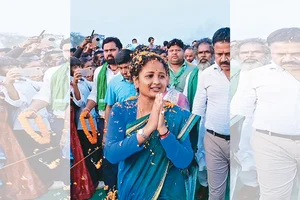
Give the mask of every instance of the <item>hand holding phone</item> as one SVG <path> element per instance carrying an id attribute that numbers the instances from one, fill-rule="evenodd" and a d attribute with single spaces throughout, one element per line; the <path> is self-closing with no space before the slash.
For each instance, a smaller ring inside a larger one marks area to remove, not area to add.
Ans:
<path id="1" fill-rule="evenodd" d="M 87 44 L 92 42 L 91 37 L 92 36 L 87 36 L 82 42 L 80 45 L 80 48 L 84 49 Z"/>
<path id="2" fill-rule="evenodd" d="M 73 82 L 72 80 L 71 85 L 73 85 L 73 86 L 79 82 L 79 80 L 83 79 L 80 77 L 82 77 L 81 70 L 82 69 L 76 69 L 73 74 Z"/>
<path id="3" fill-rule="evenodd" d="M 92 76 L 94 72 L 92 67 L 88 67 L 88 68 L 81 69 L 81 75 L 84 77 L 88 76 Z"/>
<path id="4" fill-rule="evenodd" d="M 13 69 L 8 71 L 4 80 L 4 84 L 10 84 L 14 83 L 15 80 L 19 80 L 21 75 L 20 74 L 19 70 L 17 69 Z"/>

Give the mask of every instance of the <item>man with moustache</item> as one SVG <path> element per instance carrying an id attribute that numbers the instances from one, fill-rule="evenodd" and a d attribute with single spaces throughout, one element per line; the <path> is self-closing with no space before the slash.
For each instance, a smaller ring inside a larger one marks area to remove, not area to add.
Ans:
<path id="1" fill-rule="evenodd" d="M 213 48 L 211 39 L 207 38 L 202 38 L 204 39 L 199 40 L 196 46 L 195 47 L 197 51 L 197 55 L 196 59 L 197 63 L 198 63 L 196 68 L 195 68 L 190 72 L 186 78 L 186 83 L 184 89 L 183 94 L 188 97 L 191 109 L 192 109 L 192 107 L 196 91 L 198 82 L 198 78 L 203 70 L 204 70 L 210 66 L 214 63 L 214 50 Z"/>
<path id="2" fill-rule="evenodd" d="M 103 121 L 104 123 L 104 113 L 106 105 L 105 105 L 104 101 L 107 85 L 110 81 L 113 78 L 118 75 L 119 75 L 119 69 L 116 63 L 115 62 L 115 58 L 118 53 L 122 48 L 122 44 L 118 38 L 114 37 L 107 37 L 103 42 L 102 46 L 104 53 L 104 57 L 106 61 L 103 65 L 97 68 L 94 73 L 94 77 L 92 90 L 90 95 L 89 95 L 87 104 L 83 111 L 87 111 L 88 112 L 97 105 L 99 114 Z"/>
<path id="3" fill-rule="evenodd" d="M 270 61 L 270 51 L 265 42 L 265 41 L 259 38 L 250 38 L 252 39 L 247 39 L 237 42 L 236 46 L 237 52 L 237 58 L 239 62 L 239 68 L 234 71 L 232 69 L 231 74 L 231 98 L 233 97 L 237 89 L 238 84 L 241 77 L 251 70 L 260 67 L 269 63 Z"/>
<path id="4" fill-rule="evenodd" d="M 222 28 L 216 31 L 212 39 L 212 43 L 214 48 L 214 53 L 216 64 L 209 67 L 202 72 L 199 77 L 197 90 L 195 96 L 196 101 L 193 104 L 193 113 L 205 118 L 205 127 L 207 131 L 204 137 L 204 145 L 207 170 L 208 175 L 209 195 L 209 200 L 224 200 L 226 191 L 227 180 L 229 176 L 230 162 L 230 125 L 229 108 L 230 66 L 230 29 L 226 27 L 227 28 Z"/>
<path id="5" fill-rule="evenodd" d="M 94 78 L 91 92 L 88 99 L 86 106 L 82 112 L 86 112 L 88 113 L 86 117 L 88 117 L 90 111 L 97 105 L 98 112 L 100 117 L 98 124 L 98 130 L 101 134 L 97 142 L 100 147 L 101 145 L 102 139 L 100 138 L 105 137 L 104 124 L 106 120 L 105 117 L 105 110 L 106 106 L 105 101 L 105 95 L 107 90 L 107 86 L 111 80 L 115 77 L 120 74 L 118 66 L 115 62 L 115 58 L 118 53 L 122 48 L 122 44 L 118 38 L 114 37 L 108 37 L 103 41 L 102 48 L 104 52 L 104 57 L 106 61 L 103 65 L 97 68 L 94 73 Z M 116 179 L 117 174 L 115 168 L 117 167 L 110 163 L 103 157 L 102 166 L 104 179 L 104 183 L 108 186 L 108 191 L 113 189 L 117 184 Z"/>
<path id="6" fill-rule="evenodd" d="M 242 90 L 239 89 L 235 95 L 239 101 L 233 101 L 231 107 L 231 114 L 236 115 L 241 115 L 246 117 L 253 117 L 253 128 L 256 129 L 250 140 L 253 149 L 258 178 L 260 189 L 260 198 L 267 200 L 275 200 L 290 199 L 298 193 L 298 199 L 300 198 L 299 189 L 296 189 L 296 181 L 300 179 L 300 122 L 300 82 L 300 28 L 283 28 L 273 32 L 267 37 L 267 42 L 271 52 L 272 63 L 268 65 L 251 70 L 245 78 Z"/>
<path id="7" fill-rule="evenodd" d="M 231 140 L 231 149 L 237 162 L 236 165 L 232 165 L 232 168 L 239 171 L 236 177 L 232 177 L 232 180 L 236 183 L 234 188 L 232 188 L 233 194 L 233 199 L 239 199 L 243 196 L 247 196 L 251 199 L 257 199 L 259 193 L 259 189 L 257 181 L 257 177 L 253 154 L 253 151 L 250 145 L 250 138 L 254 131 L 252 127 L 253 119 L 252 117 L 246 117 L 245 119 L 241 120 L 237 123 L 231 125 L 231 134 L 235 141 Z M 236 46 L 237 52 L 237 58 L 240 64 L 239 70 L 232 75 L 231 76 L 231 95 L 235 95 L 236 89 L 243 90 L 243 85 L 248 83 L 243 82 L 251 70 L 261 67 L 269 63 L 270 59 L 270 51 L 265 41 L 259 38 L 253 38 L 249 39 L 246 39 L 238 42 Z M 233 96 L 232 103 L 240 100 Z M 234 117 L 233 121 L 237 119 Z"/>
<path id="8" fill-rule="evenodd" d="M 175 89 L 180 92 L 183 92 L 184 88 L 186 82 L 185 81 L 187 76 L 195 67 L 195 66 L 186 61 L 185 62 L 183 49 L 184 45 L 182 41 L 178 39 L 174 39 L 169 42 L 167 46 L 168 48 L 168 63 L 170 70 L 170 87 Z"/>
<path id="9" fill-rule="evenodd" d="M 110 115 L 111 110 L 114 104 L 118 102 L 122 102 L 126 100 L 128 98 L 132 96 L 136 96 L 136 90 L 130 76 L 129 71 L 130 61 L 131 63 L 132 58 L 131 54 L 133 53 L 131 50 L 127 49 L 122 49 L 117 55 L 115 60 L 117 65 L 120 70 L 120 74 L 114 78 L 112 80 L 108 85 L 107 91 L 105 97 L 105 101 L 107 105 L 106 108 L 105 113 L 105 117 L 107 121 Z"/>
<path id="10" fill-rule="evenodd" d="M 187 76 L 184 90 L 183 94 L 187 96 L 190 104 L 190 111 L 193 112 L 192 107 L 193 109 L 193 105 L 195 94 L 197 89 L 198 81 L 200 76 L 203 71 L 214 63 L 214 50 L 211 39 L 207 38 L 204 38 L 199 40 L 195 47 L 197 54 L 196 60 L 198 63 L 197 67 Z M 198 146 L 198 150 L 196 154 L 197 159 L 199 168 L 198 178 L 200 185 L 200 187 L 196 194 L 199 200 L 206 199 L 208 195 L 207 170 L 206 172 L 205 154 L 203 141 L 206 130 L 204 125 L 205 123 L 205 119 L 206 118 L 202 117 L 199 125 Z"/>

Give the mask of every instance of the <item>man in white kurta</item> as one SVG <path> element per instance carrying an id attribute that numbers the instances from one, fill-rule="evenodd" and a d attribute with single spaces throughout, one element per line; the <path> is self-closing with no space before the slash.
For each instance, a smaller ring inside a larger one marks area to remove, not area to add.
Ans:
<path id="1" fill-rule="evenodd" d="M 231 113 L 235 115 L 240 115 L 248 117 L 253 117 L 253 126 L 256 130 L 251 139 L 251 144 L 253 149 L 261 195 L 261 199 L 268 200 L 277 200 L 290 199 L 299 192 L 299 188 L 295 190 L 295 182 L 299 181 L 300 155 L 300 63 L 300 28 L 286 28 L 277 30 L 270 34 L 267 40 L 269 46 L 271 50 L 272 62 L 271 64 L 252 70 L 248 75 L 245 81 L 247 83 L 243 89 L 237 91 L 236 96 L 239 101 L 232 102 L 231 109 Z"/>

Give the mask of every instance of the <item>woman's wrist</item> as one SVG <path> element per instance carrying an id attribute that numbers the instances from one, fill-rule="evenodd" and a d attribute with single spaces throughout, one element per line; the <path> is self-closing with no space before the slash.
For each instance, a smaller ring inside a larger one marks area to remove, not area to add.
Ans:
<path id="1" fill-rule="evenodd" d="M 145 135 L 149 137 L 153 131 L 154 130 L 150 130 L 152 129 L 150 128 L 146 125 L 143 129 Z"/>
<path id="2" fill-rule="evenodd" d="M 159 133 L 160 137 L 161 136 L 166 134 L 168 130 L 166 126 L 163 127 L 158 129 L 157 129 Z"/>
<path id="3" fill-rule="evenodd" d="M 164 134 L 159 136 L 161 140 L 166 138 L 170 133 L 170 132 L 167 128 L 167 130 Z"/>

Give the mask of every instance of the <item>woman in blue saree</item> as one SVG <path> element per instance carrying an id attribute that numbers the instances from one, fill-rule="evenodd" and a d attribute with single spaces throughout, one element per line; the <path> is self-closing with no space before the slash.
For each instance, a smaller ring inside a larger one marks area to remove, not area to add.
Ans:
<path id="1" fill-rule="evenodd" d="M 193 129 L 199 117 L 188 112 L 171 103 L 163 101 L 163 94 L 166 90 L 169 80 L 169 71 L 168 66 L 161 57 L 154 53 L 146 52 L 142 52 L 133 58 L 131 65 L 130 73 L 139 94 L 139 96 L 117 104 L 112 109 L 108 124 L 104 153 L 106 158 L 112 163 L 119 163 L 118 182 L 118 197 L 120 200 L 127 199 L 138 200 L 143 199 L 147 200 L 154 199 L 193 199 L 194 191 L 194 186 L 190 184 L 195 177 L 194 170 L 187 173 L 187 168 L 191 166 L 197 141 L 197 131 Z"/>

